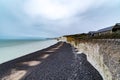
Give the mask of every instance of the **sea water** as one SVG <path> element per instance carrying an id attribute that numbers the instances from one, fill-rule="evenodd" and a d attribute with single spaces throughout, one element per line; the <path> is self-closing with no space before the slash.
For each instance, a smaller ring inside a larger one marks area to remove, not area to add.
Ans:
<path id="1" fill-rule="evenodd" d="M 58 42 L 56 41 L 58 40 L 1 40 L 0 43 L 0 64 L 10 60 L 14 59 L 18 57 L 20 57 L 24 55 L 29 54 L 36 51 L 46 48 Z"/>

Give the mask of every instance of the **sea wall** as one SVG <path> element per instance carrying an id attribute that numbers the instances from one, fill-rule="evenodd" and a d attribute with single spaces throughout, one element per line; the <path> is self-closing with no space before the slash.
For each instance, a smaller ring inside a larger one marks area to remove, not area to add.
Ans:
<path id="1" fill-rule="evenodd" d="M 104 39 L 88 40 L 83 40 L 71 39 L 67 37 L 63 37 L 65 38 L 60 38 L 66 40 L 66 42 L 70 43 L 71 44 L 78 49 L 79 52 L 76 54 L 85 53 L 87 56 L 87 58 L 90 63 L 97 69 L 102 76 L 104 80 L 120 80 L 120 39 Z"/>

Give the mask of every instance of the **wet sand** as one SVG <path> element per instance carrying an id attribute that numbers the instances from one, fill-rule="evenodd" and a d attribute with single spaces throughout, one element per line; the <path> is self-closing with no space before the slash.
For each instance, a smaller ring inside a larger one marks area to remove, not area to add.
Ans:
<path id="1" fill-rule="evenodd" d="M 45 49 L 38 51 L 22 57 L 18 58 L 2 64 L 0 64 L 0 80 L 103 80 L 101 76 L 98 72 L 87 60 L 86 55 L 82 53 L 83 54 L 76 54 L 75 49 L 70 44 L 63 42 L 58 42 L 58 43 Z"/>

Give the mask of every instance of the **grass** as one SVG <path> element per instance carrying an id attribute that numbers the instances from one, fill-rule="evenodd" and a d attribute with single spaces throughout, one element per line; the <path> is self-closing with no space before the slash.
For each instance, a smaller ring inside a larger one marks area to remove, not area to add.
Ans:
<path id="1" fill-rule="evenodd" d="M 84 40 L 97 39 L 120 39 L 120 30 L 119 32 L 115 32 L 110 34 L 104 34 L 95 36 L 91 36 L 85 33 L 80 34 L 70 35 L 64 36 L 67 37 L 68 42 L 69 41 L 80 40 Z"/>
<path id="2" fill-rule="evenodd" d="M 116 33 L 107 34 L 95 36 L 94 37 L 90 37 L 90 38 L 97 39 L 120 39 L 120 33 L 116 32 Z"/>

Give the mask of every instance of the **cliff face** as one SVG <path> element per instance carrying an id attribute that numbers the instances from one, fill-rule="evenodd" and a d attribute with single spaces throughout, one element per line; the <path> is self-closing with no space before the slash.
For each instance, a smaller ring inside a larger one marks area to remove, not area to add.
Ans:
<path id="1" fill-rule="evenodd" d="M 66 36 L 66 41 L 71 44 L 78 49 L 79 52 L 77 54 L 83 53 L 87 55 L 87 58 L 90 63 L 97 69 L 102 76 L 104 80 L 120 80 L 120 39 L 115 40 L 113 39 L 108 39 L 104 40 L 106 39 L 89 40 L 79 40 L 71 39 L 67 37 Z M 64 39 L 65 41 L 65 38 Z"/>

